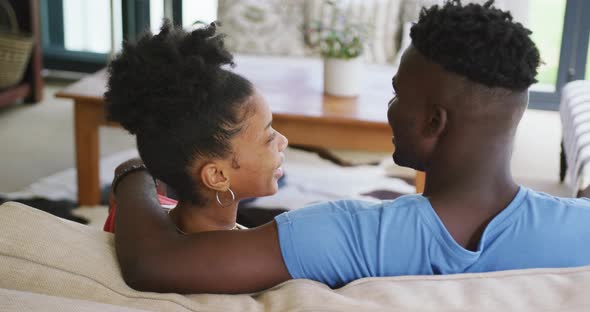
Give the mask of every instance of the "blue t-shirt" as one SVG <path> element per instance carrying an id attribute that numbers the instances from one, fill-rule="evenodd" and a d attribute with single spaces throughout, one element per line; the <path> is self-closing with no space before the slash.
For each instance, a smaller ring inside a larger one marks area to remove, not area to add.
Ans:
<path id="1" fill-rule="evenodd" d="M 435 212 L 427 198 L 420 195 L 407 195 L 392 201 L 383 201 L 378 203 L 355 200 L 345 200 L 318 204 L 279 215 L 275 218 L 278 228 L 281 252 L 288 271 L 293 278 L 305 278 L 322 282 L 332 287 L 339 287 L 353 280 L 365 277 L 411 275 L 447 274 L 530 268 L 570 267 L 590 264 L 590 199 L 579 199 L 559 198 L 521 187 L 512 202 L 489 223 L 482 235 L 477 251 L 470 251 L 456 243 Z"/>

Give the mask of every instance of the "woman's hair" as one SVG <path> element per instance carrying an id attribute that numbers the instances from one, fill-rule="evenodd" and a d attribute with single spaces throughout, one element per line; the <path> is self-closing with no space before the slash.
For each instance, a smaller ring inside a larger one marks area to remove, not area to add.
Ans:
<path id="1" fill-rule="evenodd" d="M 204 203 L 204 197 L 196 191 L 200 183 L 191 177 L 190 169 L 197 158 L 227 158 L 232 152 L 229 140 L 241 131 L 240 123 L 246 118 L 245 102 L 254 92 L 252 84 L 244 78 L 223 68 L 223 64 L 233 66 L 232 55 L 224 48 L 222 35 L 217 33 L 215 24 L 189 32 L 173 26 L 166 20 L 158 35 L 144 34 L 134 43 L 124 43 L 122 51 L 108 66 L 109 76 L 105 98 L 108 119 L 119 123 L 132 134 L 136 134 L 138 152 L 152 175 L 173 188 L 181 200 L 188 200 L 196 204 Z"/>
<path id="2" fill-rule="evenodd" d="M 478 4 L 468 4 L 463 6 L 459 0 L 447 1 L 441 8 L 437 5 L 429 8 L 423 8 L 419 16 L 419 20 L 411 29 L 412 44 L 421 53 L 429 59 L 441 65 L 447 70 L 464 76 L 475 82 L 491 87 L 500 87 L 516 91 L 523 91 L 536 82 L 537 68 L 540 62 L 539 51 L 529 36 L 532 33 L 521 24 L 513 22 L 511 14 L 492 7 L 493 0 L 487 1 L 483 6 Z"/>

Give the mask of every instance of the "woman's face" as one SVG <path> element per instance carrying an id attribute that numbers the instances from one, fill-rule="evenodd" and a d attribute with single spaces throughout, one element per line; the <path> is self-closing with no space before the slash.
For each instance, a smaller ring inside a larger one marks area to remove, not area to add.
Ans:
<path id="1" fill-rule="evenodd" d="M 282 164 L 284 160 L 284 151 L 288 144 L 288 139 L 272 127 L 272 113 L 269 106 L 261 95 L 256 90 L 251 98 L 245 103 L 246 109 L 250 111 L 242 125 L 242 131 L 231 140 L 233 152 L 229 160 L 231 164 L 229 171 L 230 187 L 239 199 L 272 195 L 278 191 L 278 179 L 283 175 Z"/>

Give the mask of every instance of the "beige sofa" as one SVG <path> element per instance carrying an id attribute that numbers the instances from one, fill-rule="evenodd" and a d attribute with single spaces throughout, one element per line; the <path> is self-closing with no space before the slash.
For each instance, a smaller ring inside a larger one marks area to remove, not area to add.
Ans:
<path id="1" fill-rule="evenodd" d="M 0 206 L 0 227 L 2 231 L 0 238 L 0 311 L 254 311 L 590 311 L 590 266 L 566 269 L 536 269 L 477 274 L 380 278 L 369 278 L 356 281 L 339 289 L 333 290 L 322 284 L 307 280 L 292 280 L 261 293 L 238 295 L 221 295 L 201 294 L 191 295 L 144 293 L 129 288 L 121 278 L 115 255 L 112 235 L 90 227 L 61 219 L 21 204 L 8 202 Z"/>

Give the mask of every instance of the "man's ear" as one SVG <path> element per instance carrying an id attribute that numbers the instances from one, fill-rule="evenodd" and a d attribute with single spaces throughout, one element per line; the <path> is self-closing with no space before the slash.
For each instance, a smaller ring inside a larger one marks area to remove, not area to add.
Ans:
<path id="1" fill-rule="evenodd" d="M 213 161 L 207 163 L 201 167 L 200 172 L 200 177 L 203 184 L 208 188 L 217 191 L 226 191 L 229 187 L 230 183 L 230 179 L 227 175 L 227 171 L 223 165 L 223 164 Z"/>
<path id="2" fill-rule="evenodd" d="M 448 118 L 448 114 L 447 109 L 441 106 L 436 106 L 433 110 L 431 115 L 427 121 L 425 132 L 426 136 L 431 137 L 438 137 L 442 135 L 447 126 Z"/>

